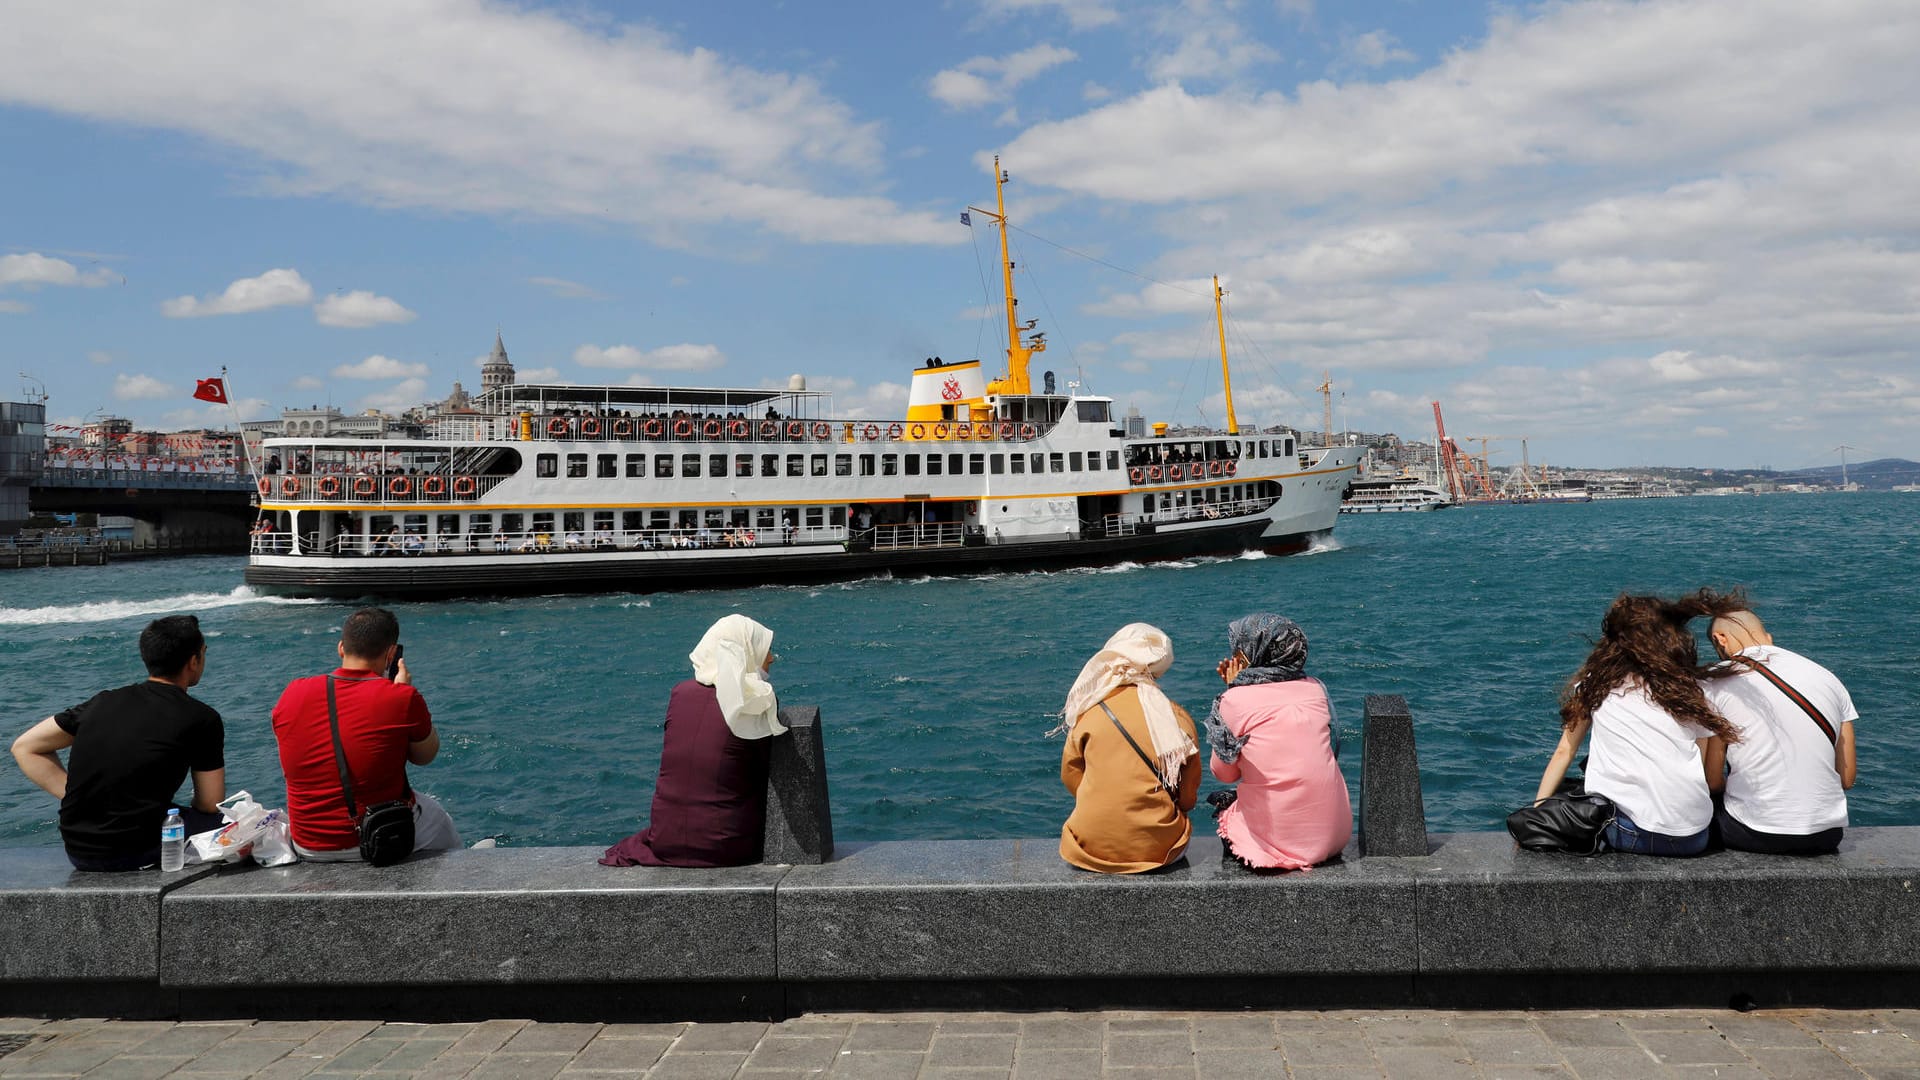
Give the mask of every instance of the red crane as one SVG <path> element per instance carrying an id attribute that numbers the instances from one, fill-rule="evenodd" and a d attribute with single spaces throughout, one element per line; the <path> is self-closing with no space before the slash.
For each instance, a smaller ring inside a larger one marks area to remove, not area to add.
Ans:
<path id="1" fill-rule="evenodd" d="M 1433 404 L 1436 427 L 1437 447 L 1445 473 L 1450 493 L 1457 501 L 1466 499 L 1470 493 L 1462 472 L 1461 460 L 1465 455 L 1455 442 L 1446 435 L 1440 403 L 1436 399 Z"/>

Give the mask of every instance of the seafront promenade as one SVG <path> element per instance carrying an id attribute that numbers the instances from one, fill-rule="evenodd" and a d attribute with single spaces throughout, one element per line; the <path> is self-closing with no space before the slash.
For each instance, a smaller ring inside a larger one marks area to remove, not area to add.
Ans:
<path id="1" fill-rule="evenodd" d="M 1920 1010 L 1755 1012 L 1666 1010 L 1530 1012 L 1371 1011 L 826 1014 L 774 1024 L 548 1024 L 511 1020 L 432 1025 L 345 1021 L 170 1023 L 0 1020 L 0 1074 L 9 1077 L 86 1077 L 90 1080 L 155 1080 L 164 1076 L 285 1080 L 355 1077 L 500 1080 L 641 1077 L 657 1080 L 775 1080 L 825 1076 L 879 1080 L 1082 1078 L 1233 1080 L 1237 1078 L 1578 1078 L 1878 1078 L 1920 1078 Z"/>

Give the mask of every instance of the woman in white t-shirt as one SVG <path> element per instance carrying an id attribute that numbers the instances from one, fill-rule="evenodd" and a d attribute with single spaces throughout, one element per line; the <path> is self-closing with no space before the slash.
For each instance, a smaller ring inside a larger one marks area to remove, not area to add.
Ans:
<path id="1" fill-rule="evenodd" d="M 1586 791 L 1612 799 L 1618 816 L 1604 838 L 1616 850 L 1642 854 L 1682 856 L 1698 855 L 1707 848 L 1713 806 L 1704 752 L 1712 735 L 1736 742 L 1739 734 L 1708 702 L 1697 681 L 1698 657 L 1688 621 L 1697 612 L 1654 596 L 1621 595 L 1603 619 L 1603 636 L 1562 694 L 1562 737 L 1541 780 L 1536 802 L 1554 793 L 1590 729 L 1593 737 L 1585 777 Z"/>

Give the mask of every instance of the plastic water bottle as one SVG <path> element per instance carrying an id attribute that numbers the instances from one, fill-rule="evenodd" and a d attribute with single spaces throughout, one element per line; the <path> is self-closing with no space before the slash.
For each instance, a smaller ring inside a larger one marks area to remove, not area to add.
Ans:
<path id="1" fill-rule="evenodd" d="M 161 870 L 165 872 L 179 871 L 184 868 L 186 840 L 186 826 L 178 808 L 170 808 L 161 830 L 160 859 Z"/>

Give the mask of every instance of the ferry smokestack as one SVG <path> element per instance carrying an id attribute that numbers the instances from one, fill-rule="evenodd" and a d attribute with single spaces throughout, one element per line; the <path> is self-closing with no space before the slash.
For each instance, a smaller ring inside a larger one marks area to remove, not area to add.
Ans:
<path id="1" fill-rule="evenodd" d="M 790 376 L 788 382 L 787 387 L 790 392 L 802 392 L 806 390 L 806 380 L 804 374 L 795 374 Z"/>

